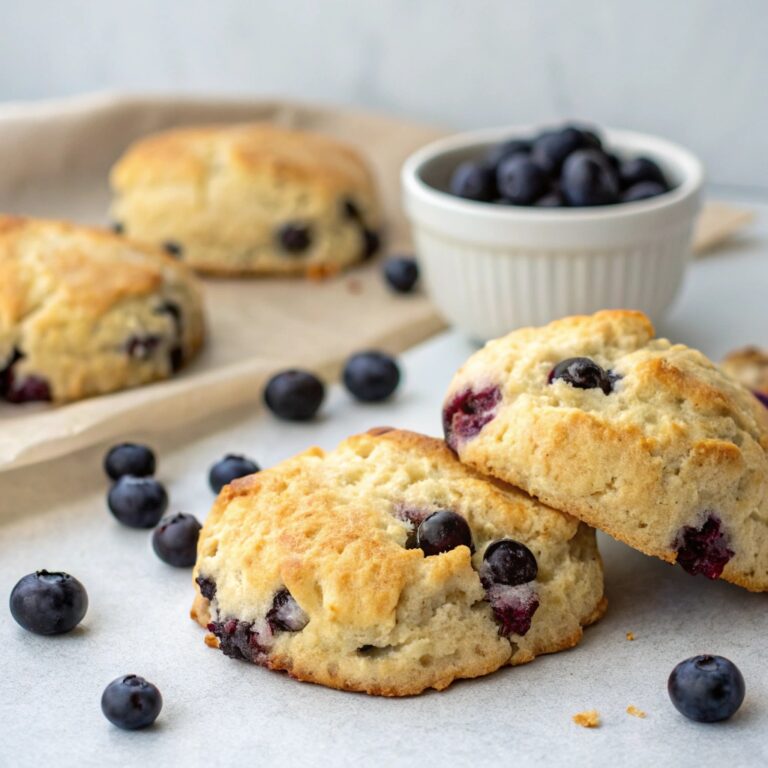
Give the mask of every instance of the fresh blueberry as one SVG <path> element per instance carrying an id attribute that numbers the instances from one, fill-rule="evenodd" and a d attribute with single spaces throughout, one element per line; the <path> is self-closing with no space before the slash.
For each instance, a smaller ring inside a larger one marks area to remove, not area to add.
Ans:
<path id="1" fill-rule="evenodd" d="M 231 454 L 227 454 L 210 468 L 209 475 L 209 484 L 214 493 L 218 494 L 224 486 L 228 484 L 234 480 L 260 471 L 260 467 L 253 461 L 241 455 Z"/>
<path id="2" fill-rule="evenodd" d="M 66 573 L 42 570 L 27 575 L 18 581 L 10 594 L 10 610 L 15 621 L 26 630 L 41 635 L 55 635 L 69 632 L 79 624 L 85 616 L 88 606 L 88 598 L 85 588 L 77 579 Z"/>
<path id="3" fill-rule="evenodd" d="M 530 205 L 547 192 L 550 184 L 547 174 L 534 162 L 528 156 L 517 154 L 502 161 L 498 167 L 496 177 L 498 191 L 508 203 L 519 205 Z"/>
<path id="4" fill-rule="evenodd" d="M 418 527 L 415 541 L 416 547 L 421 549 L 426 556 L 437 555 L 454 549 L 463 545 L 474 551 L 470 527 L 464 517 L 450 510 L 440 510 L 428 516 Z"/>
<path id="5" fill-rule="evenodd" d="M 292 421 L 305 421 L 313 419 L 322 404 L 325 394 L 325 388 L 322 382 L 313 374 L 307 371 L 292 369 L 277 374 L 270 379 L 264 391 L 264 402 L 274 415 L 282 419 Z"/>
<path id="6" fill-rule="evenodd" d="M 562 197 L 558 191 L 550 191 L 535 201 L 535 207 L 550 208 L 562 207 L 564 204 Z"/>
<path id="7" fill-rule="evenodd" d="M 167 564 L 177 567 L 190 567 L 194 565 L 196 560 L 197 546 L 201 525 L 194 516 L 182 513 L 178 513 L 163 519 L 154 531 L 152 537 L 152 545 L 157 556 Z"/>
<path id="8" fill-rule="evenodd" d="M 381 249 L 381 240 L 380 236 L 376 231 L 369 229 L 365 229 L 363 232 L 363 260 L 365 261 L 370 259 Z"/>
<path id="9" fill-rule="evenodd" d="M 488 423 L 495 417 L 498 406 L 502 399 L 501 391 L 497 386 L 490 386 L 478 391 L 467 389 L 457 394 L 444 407 L 442 417 L 444 434 L 447 445 L 453 450 L 457 452 L 459 443 L 475 437 L 482 429 Z"/>
<path id="10" fill-rule="evenodd" d="M 559 130 L 543 132 L 534 142 L 530 157 L 547 174 L 553 177 L 558 175 L 566 159 L 574 152 L 585 147 L 586 143 L 583 133 L 574 127 L 566 127 Z"/>
<path id="11" fill-rule="evenodd" d="M 676 666 L 670 675 L 668 682 L 668 690 L 671 701 L 678 711 L 691 720 L 708 723 L 726 720 L 735 714 L 743 702 L 745 695 L 745 681 L 739 669 L 729 660 L 721 656 L 699 655 L 687 659 Z"/>
<path id="12" fill-rule="evenodd" d="M 378 402 L 386 399 L 395 391 L 400 381 L 400 370 L 394 359 L 385 353 L 374 351 L 368 351 L 352 355 L 346 362 L 343 372 L 343 382 L 348 391 L 358 400 L 365 402 Z"/>
<path id="13" fill-rule="evenodd" d="M 676 538 L 677 562 L 688 573 L 694 575 L 702 575 L 710 579 L 719 578 L 725 566 L 735 554 L 729 547 L 729 541 L 722 529 L 721 519 L 711 512 L 701 526 L 686 526 L 681 529 Z"/>
<path id="14" fill-rule="evenodd" d="M 663 187 L 665 191 L 669 189 L 669 185 L 660 167 L 651 159 L 644 157 L 636 157 L 620 163 L 619 168 L 619 175 L 622 189 L 627 189 L 641 182 L 655 182 Z"/>
<path id="15" fill-rule="evenodd" d="M 413 289 L 419 277 L 419 271 L 417 263 L 412 257 L 390 257 L 384 262 L 383 271 L 386 281 L 393 290 L 398 293 L 410 293 Z"/>
<path id="16" fill-rule="evenodd" d="M 485 162 L 488 166 L 493 167 L 497 166 L 500 162 L 514 155 L 522 154 L 526 155 L 530 152 L 532 145 L 531 140 L 517 139 L 511 139 L 491 147 L 487 152 Z"/>
<path id="17" fill-rule="evenodd" d="M 152 528 L 157 525 L 168 506 L 168 497 L 164 486 L 153 478 L 126 475 L 119 478 L 114 484 L 108 494 L 108 507 L 117 520 L 130 527 L 139 528 Z"/>
<path id="18" fill-rule="evenodd" d="M 132 475 L 136 477 L 144 477 L 154 475 L 156 468 L 156 462 L 154 452 L 147 446 L 142 444 L 128 443 L 122 443 L 112 447 L 105 456 L 104 463 L 104 469 L 106 473 L 113 481 L 125 475 Z"/>
<path id="19" fill-rule="evenodd" d="M 162 246 L 167 253 L 174 258 L 181 258 L 183 255 L 183 247 L 176 241 L 169 240 L 164 242 L 163 242 Z"/>
<path id="20" fill-rule="evenodd" d="M 515 586 L 528 583 L 536 579 L 538 572 L 538 567 L 536 559 L 532 552 L 522 543 L 509 539 L 501 539 L 489 545 L 484 554 L 481 576 L 487 587 L 493 584 L 502 584 L 510 586 Z"/>
<path id="21" fill-rule="evenodd" d="M 487 165 L 467 161 L 461 164 L 454 170 L 450 182 L 450 190 L 452 194 L 467 199 L 484 202 L 490 202 L 496 198 L 497 194 L 494 169 Z"/>
<path id="22" fill-rule="evenodd" d="M 285 631 L 294 632 L 302 630 L 309 621 L 308 615 L 298 604 L 287 589 L 282 589 L 274 595 L 272 606 L 265 617 L 272 631 Z"/>
<path id="23" fill-rule="evenodd" d="M 613 204 L 619 201 L 619 185 L 615 170 L 602 152 L 592 149 L 578 150 L 568 156 L 563 165 L 561 180 L 562 195 L 569 206 L 592 206 Z"/>
<path id="24" fill-rule="evenodd" d="M 561 379 L 575 388 L 584 389 L 600 388 L 607 395 L 612 392 L 616 376 L 605 370 L 591 359 L 583 357 L 574 357 L 561 361 L 550 371 L 547 383 L 551 384 L 555 381 Z"/>
<path id="25" fill-rule="evenodd" d="M 581 127 L 582 128 L 576 127 L 576 129 L 580 131 L 582 135 L 583 144 L 584 148 L 589 148 L 601 150 L 603 149 L 603 142 L 596 130 L 591 128 Z"/>
<path id="26" fill-rule="evenodd" d="M 305 224 L 297 222 L 290 222 L 281 226 L 277 234 L 278 240 L 282 248 L 286 253 L 293 254 L 300 254 L 307 250 L 311 244 L 311 235 L 310 228 Z"/>
<path id="27" fill-rule="evenodd" d="M 643 181 L 635 184 L 624 191 L 621 195 L 621 202 L 630 202 L 648 199 L 661 195 L 668 191 L 665 186 L 654 181 Z"/>
<path id="28" fill-rule="evenodd" d="M 161 711 L 163 702 L 160 692 L 156 686 L 137 675 L 126 675 L 113 680 L 105 689 L 102 695 L 101 704 L 102 711 L 106 718 L 114 725 L 125 730 L 136 730 L 150 726 L 156 719 Z"/>

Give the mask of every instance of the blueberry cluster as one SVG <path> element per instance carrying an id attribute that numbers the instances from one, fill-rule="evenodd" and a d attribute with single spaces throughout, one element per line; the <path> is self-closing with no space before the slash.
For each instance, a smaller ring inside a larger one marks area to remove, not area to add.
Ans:
<path id="1" fill-rule="evenodd" d="M 532 138 L 510 140 L 491 147 L 483 158 L 464 162 L 454 169 L 450 181 L 450 193 L 471 200 L 503 205 L 532 206 L 545 208 L 598 206 L 637 201 L 654 197 L 671 190 L 671 185 L 656 161 L 646 157 L 623 158 L 612 152 L 594 130 L 580 126 L 567 125 L 557 129 L 547 130 Z"/>

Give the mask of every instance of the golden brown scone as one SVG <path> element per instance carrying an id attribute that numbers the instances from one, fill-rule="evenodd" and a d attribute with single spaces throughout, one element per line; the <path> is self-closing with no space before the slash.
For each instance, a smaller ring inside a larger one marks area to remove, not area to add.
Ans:
<path id="1" fill-rule="evenodd" d="M 582 627 L 598 619 L 604 610 L 602 567 L 592 529 L 504 484 L 488 480 L 463 467 L 441 441 L 413 433 L 382 428 L 349 439 L 327 454 L 316 447 L 273 468 L 234 482 L 223 489 L 201 533 L 195 571 L 197 590 L 192 616 L 212 632 L 224 654 L 290 673 L 295 678 L 341 689 L 390 696 L 414 695 L 428 688 L 443 689 L 456 679 L 486 675 L 502 666 L 528 662 L 538 655 L 576 646 L 582 635 Z M 431 545 L 447 551 L 426 555 Z M 466 544 L 470 535 L 474 554 Z"/>
<path id="2" fill-rule="evenodd" d="M 203 314 L 201 294 L 190 270 L 153 248 L 128 241 L 109 232 L 56 221 L 0 216 L 0 398 L 13 402 L 40 400 L 64 402 L 135 386 L 167 378 L 195 355 L 203 341 Z"/>
<path id="3" fill-rule="evenodd" d="M 726 357 L 721 366 L 726 373 L 752 391 L 764 405 L 768 406 L 768 353 L 756 347 L 746 347 L 732 352 Z"/>
<path id="4" fill-rule="evenodd" d="M 215 274 L 304 274 L 310 276 L 328 275 L 373 255 L 379 247 L 380 212 L 372 175 L 362 157 L 350 146 L 318 134 L 284 128 L 266 123 L 174 129 L 135 142 L 112 169 L 111 181 L 114 197 L 112 214 L 118 228 L 135 238 L 163 246 L 197 270 Z"/>
<path id="5" fill-rule="evenodd" d="M 683 566 L 688 572 L 722 578 L 755 591 L 768 590 L 768 413 L 752 395 L 698 351 L 654 337 L 653 326 L 641 312 L 605 311 L 592 316 L 567 318 L 540 328 L 524 328 L 488 344 L 469 359 L 452 381 L 443 409 L 446 438 L 463 462 L 487 474 L 515 484 L 554 507 L 567 512 L 643 552 Z"/>

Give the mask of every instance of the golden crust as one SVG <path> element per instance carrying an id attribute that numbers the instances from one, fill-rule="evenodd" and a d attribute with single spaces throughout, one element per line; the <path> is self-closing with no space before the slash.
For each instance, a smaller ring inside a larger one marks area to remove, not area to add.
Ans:
<path id="1" fill-rule="evenodd" d="M 389 696 L 412 695 L 429 688 L 443 689 L 456 679 L 484 675 L 504 665 L 530 662 L 536 655 L 569 648 L 579 642 L 583 628 L 604 613 L 602 567 L 592 530 L 503 484 L 491 482 L 462 466 L 440 440 L 398 430 L 380 429 L 348 439 L 329 454 L 314 448 L 273 468 L 236 481 L 223 489 L 201 532 L 195 575 L 211 580 L 217 587 L 212 605 L 197 591 L 192 614 L 204 627 L 211 619 L 262 622 L 276 593 L 286 588 L 310 620 L 300 632 L 276 631 L 262 665 L 283 670 L 298 679 L 342 689 Z M 486 544 L 504 536 L 524 542 L 538 558 L 539 576 L 534 584 L 540 605 L 525 636 L 501 637 L 477 572 Z M 447 507 L 463 515 L 472 528 L 476 554 L 462 546 L 433 558 L 405 546 L 411 528 L 403 510 L 417 510 L 425 514 Z"/>
<path id="2" fill-rule="evenodd" d="M 169 240 L 182 246 L 186 262 L 196 269 L 215 274 L 316 274 L 321 268 L 332 272 L 365 258 L 365 230 L 379 230 L 380 214 L 372 174 L 361 156 L 352 148 L 327 136 L 260 123 L 175 129 L 145 138 L 132 145 L 112 169 L 111 182 L 115 198 L 111 213 L 133 237 L 159 244 Z M 287 253 L 276 237 L 281 225 L 299 223 L 309 228 L 310 242 L 303 251 Z M 358 213 L 351 215 L 344 208 L 344 200 L 354 201 Z"/>
<path id="3" fill-rule="evenodd" d="M 554 507 L 570 514 L 647 554 L 676 563 L 678 538 L 683 527 L 700 527 L 710 514 L 719 518 L 734 555 L 721 574 L 724 579 L 756 591 L 768 590 L 768 413 L 753 396 L 696 350 L 655 338 L 649 320 L 637 312 L 607 311 L 588 317 L 567 318 L 539 329 L 523 329 L 491 343 L 470 358 L 451 382 L 446 403 L 466 389 L 498 385 L 502 399 L 496 413 L 476 437 L 458 442 L 459 459 L 476 469 L 515 484 Z M 620 376 L 609 396 L 598 389 L 578 389 L 561 380 L 548 384 L 548 374 L 559 360 L 584 356 Z"/>
<path id="4" fill-rule="evenodd" d="M 128 387 L 167 377 L 171 372 L 170 348 L 179 347 L 176 358 L 191 359 L 203 343 L 202 299 L 196 280 L 187 268 L 153 248 L 132 242 L 106 231 L 57 221 L 0 216 L 0 359 L 5 365 L 16 354 L 22 355 L 12 370 L 17 382 L 31 375 L 47 381 L 53 401 L 63 402 Z M 141 348 L 141 355 L 129 354 L 125 346 L 130 338 L 149 339 L 150 349 Z M 184 321 L 180 329 L 175 316 L 159 310 L 168 301 L 178 308 Z"/>

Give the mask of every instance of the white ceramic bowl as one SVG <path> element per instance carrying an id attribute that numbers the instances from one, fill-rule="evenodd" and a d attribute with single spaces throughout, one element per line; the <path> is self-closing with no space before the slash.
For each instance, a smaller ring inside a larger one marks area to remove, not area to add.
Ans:
<path id="1" fill-rule="evenodd" d="M 702 164 L 689 151 L 660 138 L 627 131 L 602 130 L 605 144 L 620 157 L 648 156 L 658 162 L 675 189 L 654 199 L 609 206 L 553 209 L 497 205 L 458 198 L 447 193 L 451 171 L 463 160 L 480 158 L 489 147 L 505 139 L 535 134 L 536 128 L 527 126 L 471 132 L 432 142 L 409 157 L 401 172 L 405 210 L 412 224 L 415 245 L 428 293 L 445 318 L 472 338 L 482 340 L 500 336 L 517 327 L 543 324 L 562 316 L 589 313 L 606 308 L 640 309 L 657 320 L 671 303 L 679 290 L 689 257 L 692 228 L 699 209 L 703 175 Z"/>

